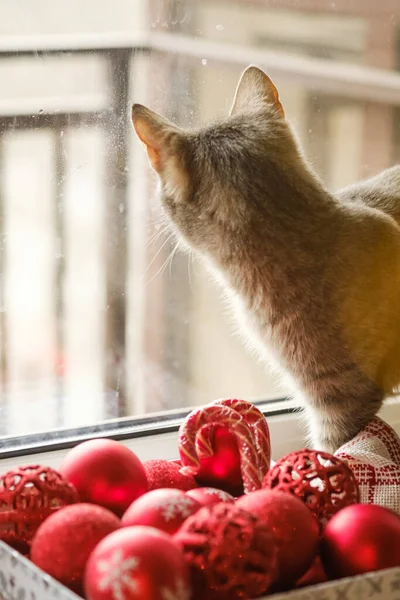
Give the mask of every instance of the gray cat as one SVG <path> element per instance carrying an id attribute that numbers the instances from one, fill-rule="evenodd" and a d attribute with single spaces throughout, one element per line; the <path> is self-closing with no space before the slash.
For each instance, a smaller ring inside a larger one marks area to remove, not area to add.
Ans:
<path id="1" fill-rule="evenodd" d="M 208 263 L 226 291 L 248 342 L 267 361 L 272 362 L 283 372 L 295 395 L 304 407 L 314 448 L 333 451 L 357 434 L 378 411 L 385 396 L 392 394 L 400 382 L 400 177 L 398 168 L 332 196 L 308 165 L 285 115 L 276 88 L 266 74 L 256 67 L 248 67 L 239 81 L 230 116 L 221 122 L 193 131 L 184 131 L 143 106 L 135 104 L 132 111 L 133 126 L 146 147 L 151 165 L 159 175 L 161 201 L 171 225 L 183 241 Z"/>

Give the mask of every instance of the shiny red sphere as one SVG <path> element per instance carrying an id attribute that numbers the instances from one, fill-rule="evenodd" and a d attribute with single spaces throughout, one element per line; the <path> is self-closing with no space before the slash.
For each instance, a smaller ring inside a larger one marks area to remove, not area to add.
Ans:
<path id="1" fill-rule="evenodd" d="M 120 521 L 115 514 L 102 507 L 85 503 L 78 503 L 61 509 L 46 519 L 39 528 L 32 542 L 31 553 L 31 561 L 48 574 L 79 594 L 82 592 L 84 569 L 89 556 L 100 541 L 106 536 L 120 527 Z"/>
<path id="2" fill-rule="evenodd" d="M 208 487 L 202 487 L 187 491 L 186 495 L 200 503 L 203 506 L 214 504 L 221 502 L 234 502 L 234 497 L 228 493 L 222 490 L 216 488 Z"/>
<path id="3" fill-rule="evenodd" d="M 241 459 L 234 433 L 233 435 L 226 427 L 219 426 L 215 428 L 212 446 L 214 453 L 211 457 L 200 460 L 200 469 L 195 478 L 198 484 L 203 487 L 215 487 L 223 490 L 234 496 L 239 496 L 243 494 L 243 485 L 241 471 Z"/>
<path id="4" fill-rule="evenodd" d="M 278 576 L 276 582 L 278 587 L 282 585 L 285 589 L 295 582 L 309 569 L 317 554 L 319 541 L 319 524 L 309 509 L 297 498 L 289 493 L 271 491 L 266 489 L 253 492 L 238 499 L 236 506 L 254 514 L 261 522 L 269 527 L 275 538 L 277 548 Z"/>
<path id="5" fill-rule="evenodd" d="M 113 511 L 120 517 L 133 501 L 148 491 L 148 483 L 144 468 L 141 462 L 135 454 L 125 446 L 116 441 L 108 439 L 95 439 L 81 443 L 67 453 L 59 468 L 59 472 L 70 482 L 74 485 L 78 492 L 81 501 L 98 504 Z"/>
<path id="6" fill-rule="evenodd" d="M 201 504 L 194 499 L 186 495 L 182 490 L 168 489 L 162 489 L 152 490 L 138 499 L 127 509 L 122 518 L 122 526 L 131 526 L 138 525 L 154 527 L 170 534 L 174 534 L 179 528 L 185 520 L 199 510 Z"/>
<path id="7" fill-rule="evenodd" d="M 326 571 L 331 577 L 336 578 L 356 575 L 392 567 L 400 567 L 400 517 L 392 511 L 377 505 L 357 504 L 346 508 L 342 510 L 330 520 L 323 535 L 321 556 Z"/>
<path id="8" fill-rule="evenodd" d="M 85 591 L 87 600 L 113 600 L 120 598 L 126 600 L 189 600 L 191 596 L 188 569 L 181 551 L 170 536 L 156 529 L 138 526 L 124 528 L 110 535 L 99 543 L 88 560 L 85 573 Z"/>

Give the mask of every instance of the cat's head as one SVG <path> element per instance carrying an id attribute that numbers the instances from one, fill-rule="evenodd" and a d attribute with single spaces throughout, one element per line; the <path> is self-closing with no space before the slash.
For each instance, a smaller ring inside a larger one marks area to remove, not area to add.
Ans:
<path id="1" fill-rule="evenodd" d="M 172 223 L 189 245 L 203 252 L 215 252 L 224 238 L 233 244 L 235 239 L 243 238 L 250 229 L 254 233 L 259 223 L 268 218 L 268 199 L 283 194 L 281 187 L 282 169 L 288 173 L 299 158 L 297 146 L 291 130 L 286 120 L 277 90 L 268 76 L 258 68 L 253 66 L 246 69 L 240 78 L 229 117 L 219 122 L 193 131 L 184 131 L 144 106 L 135 104 L 132 110 L 132 118 L 135 131 L 147 150 L 150 164 L 159 176 L 161 201 Z"/>

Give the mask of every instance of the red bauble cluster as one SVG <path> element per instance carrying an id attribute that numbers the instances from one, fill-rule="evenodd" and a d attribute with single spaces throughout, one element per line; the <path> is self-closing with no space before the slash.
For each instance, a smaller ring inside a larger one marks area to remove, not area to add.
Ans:
<path id="1" fill-rule="evenodd" d="M 31 541 L 41 523 L 57 510 L 63 507 L 78 501 L 78 495 L 74 486 L 52 468 L 35 465 L 23 467 L 18 467 L 9 471 L 0 477 L 0 539 L 12 546 L 24 554 L 28 554 Z"/>
<path id="2" fill-rule="evenodd" d="M 400 565 L 400 518 L 389 510 L 376 506 L 360 504 L 357 484 L 349 467 L 341 460 L 327 453 L 307 450 L 292 453 L 281 459 L 265 474 L 269 456 L 269 434 L 264 418 L 250 403 L 237 400 L 221 400 L 191 414 L 180 432 L 180 461 L 152 460 L 143 465 L 133 452 L 118 442 L 102 439 L 82 443 L 67 454 L 60 467 L 60 473 L 45 467 L 24 467 L 11 471 L 0 478 L 0 538 L 27 553 L 32 538 L 31 559 L 41 568 L 67 586 L 90 600 L 234 600 L 258 598 L 266 594 L 312 585 L 331 578 L 349 576 Z"/>
<path id="3" fill-rule="evenodd" d="M 263 488 L 272 489 L 293 494 L 308 506 L 323 527 L 331 518 L 335 514 L 345 507 L 359 502 L 359 489 L 353 473 L 346 463 L 334 456 L 325 452 L 309 450 L 301 450 L 289 454 L 278 461 L 267 474 L 263 482 Z"/>
<path id="4" fill-rule="evenodd" d="M 191 569 L 195 589 L 200 597 L 205 597 L 209 589 L 224 599 L 236 600 L 238 598 L 255 598 L 268 591 L 276 577 L 277 567 L 275 540 L 269 527 L 265 525 L 255 516 L 230 503 L 220 503 L 204 507 L 186 521 L 174 537 L 183 550 L 185 558 Z"/>

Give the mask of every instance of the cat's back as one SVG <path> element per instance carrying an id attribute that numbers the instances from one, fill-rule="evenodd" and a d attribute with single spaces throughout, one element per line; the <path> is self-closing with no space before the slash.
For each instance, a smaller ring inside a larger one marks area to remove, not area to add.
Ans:
<path id="1" fill-rule="evenodd" d="M 341 207 L 342 214 L 335 254 L 332 258 L 333 276 L 336 283 L 336 295 L 338 314 L 345 340 L 362 369 L 389 394 L 400 381 L 400 277 L 400 226 L 394 217 L 381 208 L 375 208 L 360 201 L 355 201 Z"/>
<path id="2" fill-rule="evenodd" d="M 349 186 L 336 192 L 335 196 L 344 203 L 354 203 L 371 207 L 381 211 L 392 217 L 400 226 L 400 165 L 396 165 L 382 172 L 374 177 Z"/>

